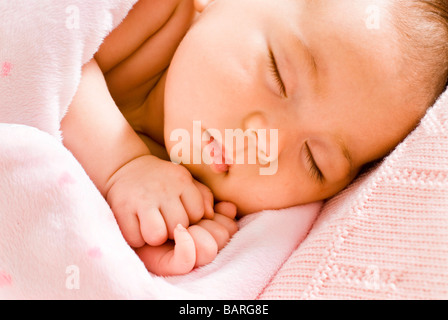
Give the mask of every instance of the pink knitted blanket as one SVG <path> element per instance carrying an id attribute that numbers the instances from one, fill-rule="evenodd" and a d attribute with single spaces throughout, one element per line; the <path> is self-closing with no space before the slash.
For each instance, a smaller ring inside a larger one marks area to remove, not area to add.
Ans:
<path id="1" fill-rule="evenodd" d="M 261 295 L 260 299 L 448 299 L 448 93 L 446 92 L 428 113 L 419 126 L 394 152 L 372 171 L 361 177 L 346 190 L 325 204 L 322 211 L 309 236 L 292 255 Z"/>

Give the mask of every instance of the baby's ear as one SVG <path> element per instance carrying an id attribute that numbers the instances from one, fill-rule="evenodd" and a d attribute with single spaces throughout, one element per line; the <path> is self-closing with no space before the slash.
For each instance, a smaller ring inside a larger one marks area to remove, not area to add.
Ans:
<path id="1" fill-rule="evenodd" d="M 201 12 L 214 0 L 194 0 L 194 4 L 196 11 Z"/>

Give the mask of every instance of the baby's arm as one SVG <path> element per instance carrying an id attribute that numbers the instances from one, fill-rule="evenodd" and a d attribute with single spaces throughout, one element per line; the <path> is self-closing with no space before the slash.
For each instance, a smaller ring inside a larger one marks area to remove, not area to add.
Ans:
<path id="1" fill-rule="evenodd" d="M 194 180 L 186 169 L 170 162 L 161 160 L 151 155 L 148 148 L 137 135 L 118 109 L 109 93 L 102 73 L 94 59 L 84 66 L 81 82 L 77 93 L 62 123 L 64 143 L 73 153 L 111 206 L 124 237 L 132 247 L 137 248 L 147 244 L 157 246 L 174 237 L 174 230 L 179 224 L 186 228 L 192 223 L 198 222 L 203 216 L 213 217 L 213 197 L 204 193 L 205 187 Z M 177 263 L 187 257 L 191 251 L 191 245 L 182 246 L 176 253 L 172 263 Z M 182 242 L 188 243 L 189 234 L 181 234 Z"/>
<path id="2" fill-rule="evenodd" d="M 102 74 L 94 59 L 83 67 L 81 83 L 68 111 L 61 124 L 64 145 L 75 155 L 102 194 L 106 196 L 110 188 L 110 180 L 113 175 L 120 167 L 134 159 L 151 154 L 148 149 L 124 118 L 110 95 Z"/>

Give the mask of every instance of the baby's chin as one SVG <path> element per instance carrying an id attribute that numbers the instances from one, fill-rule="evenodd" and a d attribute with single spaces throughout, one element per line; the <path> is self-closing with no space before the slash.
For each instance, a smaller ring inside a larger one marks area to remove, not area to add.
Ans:
<path id="1" fill-rule="evenodd" d="M 243 190 L 237 186 L 232 186 L 231 191 L 227 193 L 225 189 L 221 188 L 219 184 L 207 184 L 203 183 L 212 191 L 216 203 L 221 202 L 230 202 L 234 204 L 237 208 L 237 217 L 241 218 L 242 217 L 269 209 L 261 206 L 259 201 L 255 200 L 252 193 L 247 190 Z"/>

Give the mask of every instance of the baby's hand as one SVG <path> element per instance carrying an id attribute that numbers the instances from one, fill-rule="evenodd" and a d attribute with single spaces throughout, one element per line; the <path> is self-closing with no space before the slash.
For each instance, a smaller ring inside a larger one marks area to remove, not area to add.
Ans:
<path id="1" fill-rule="evenodd" d="M 187 230 L 180 225 L 175 229 L 174 236 L 174 243 L 170 241 L 160 246 L 156 247 L 146 245 L 135 250 L 137 254 L 150 272 L 162 276 L 169 276 L 186 274 L 195 268 L 208 264 L 215 259 L 219 250 L 223 248 L 238 229 L 234 219 L 236 214 L 236 207 L 232 204 L 223 202 L 214 207 L 217 212 L 212 220 L 204 219 L 196 225 L 190 226 Z"/>
<path id="2" fill-rule="evenodd" d="M 213 261 L 217 255 L 218 251 L 225 247 L 225 246 L 233 235 L 239 230 L 235 219 L 237 212 L 236 206 L 234 204 L 227 202 L 221 202 L 214 206 L 215 212 L 213 219 L 203 219 L 198 223 L 188 228 L 189 233 L 192 235 L 196 249 L 196 260 L 195 267 L 199 267 L 207 264 Z"/>
<path id="3" fill-rule="evenodd" d="M 197 223 L 204 217 L 213 218 L 213 197 L 210 191 L 203 185 L 197 182 L 185 168 L 149 155 L 132 160 L 116 172 L 110 180 L 106 198 L 114 213 L 118 224 L 125 239 L 131 247 L 138 248 L 147 244 L 153 246 L 160 246 L 169 239 L 175 239 L 175 234 L 182 238 L 182 242 L 189 237 L 180 232 L 181 228 L 175 233 L 176 226 L 180 225 L 186 228 L 191 224 Z"/>

